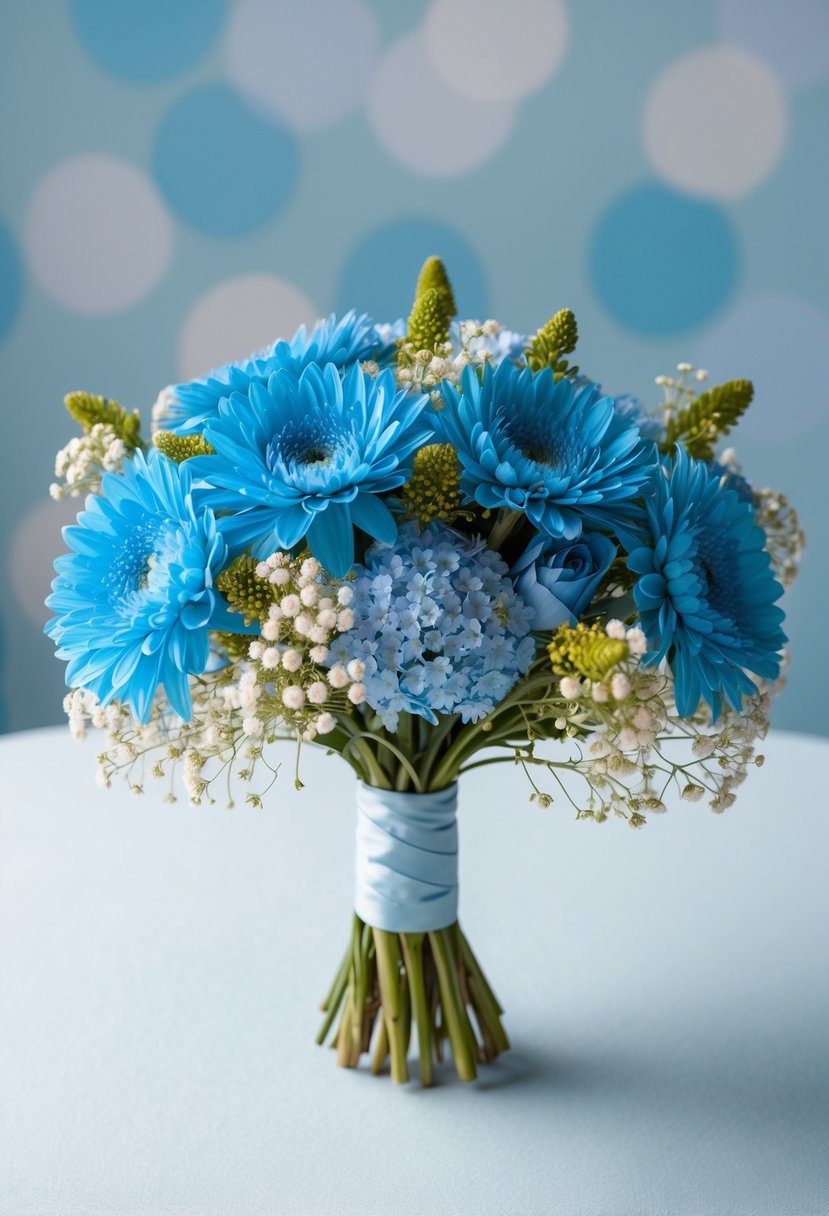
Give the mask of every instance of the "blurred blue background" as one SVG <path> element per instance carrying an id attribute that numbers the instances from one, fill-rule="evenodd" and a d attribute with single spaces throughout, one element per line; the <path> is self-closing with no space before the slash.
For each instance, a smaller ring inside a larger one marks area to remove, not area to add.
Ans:
<path id="1" fill-rule="evenodd" d="M 66 391 L 84 387 L 141 408 L 146 418 L 160 387 L 238 356 L 328 311 L 357 307 L 389 320 L 407 311 L 416 270 L 427 254 L 442 254 L 454 279 L 462 316 L 495 316 L 513 329 L 533 330 L 560 306 L 573 307 L 580 324 L 579 364 L 607 388 L 659 401 L 653 377 L 688 359 L 718 378 L 751 376 L 758 399 L 732 439 L 753 483 L 783 489 L 799 507 L 810 542 L 801 577 L 786 604 L 795 660 L 774 720 L 791 729 L 828 733 L 826 456 L 829 440 L 826 362 L 829 351 L 829 249 L 825 211 L 829 188 L 829 7 L 824 0 L 701 0 L 696 5 L 588 0 L 436 0 L 432 3 L 300 0 L 18 0 L 4 6 L 0 47 L 0 355 L 3 391 L 0 640 L 0 721 L 7 730 L 60 721 L 63 669 L 40 630 L 59 530 L 79 505 L 48 500 L 54 453 L 74 433 L 60 402 Z"/>

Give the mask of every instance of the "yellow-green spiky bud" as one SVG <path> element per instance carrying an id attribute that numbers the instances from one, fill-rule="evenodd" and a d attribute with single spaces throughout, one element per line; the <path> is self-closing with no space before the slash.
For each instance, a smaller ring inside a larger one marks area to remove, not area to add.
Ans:
<path id="1" fill-rule="evenodd" d="M 153 442 L 157 449 L 173 461 L 179 463 L 196 456 L 212 454 L 214 450 L 200 434 L 186 435 L 178 435 L 172 432 L 164 431 L 157 431 L 153 436 Z"/>
<path id="2" fill-rule="evenodd" d="M 566 374 L 573 374 L 579 369 L 570 367 L 563 356 L 573 351 L 577 345 L 578 331 L 575 317 L 571 309 L 561 309 L 548 322 L 538 330 L 525 351 L 528 363 L 533 372 L 538 372 L 548 367 L 552 368 L 556 379 L 560 379 Z"/>
<path id="3" fill-rule="evenodd" d="M 269 607 L 276 602 L 278 589 L 267 580 L 256 575 L 257 560 L 249 555 L 242 555 L 233 561 L 230 566 L 219 575 L 216 581 L 217 588 L 227 597 L 231 609 L 244 615 L 247 621 L 267 619 Z"/>
<path id="4" fill-rule="evenodd" d="M 553 670 L 559 676 L 580 676 L 596 681 L 604 680 L 619 664 L 629 657 L 628 644 L 623 640 L 609 638 L 601 625 L 597 623 L 590 625 L 580 623 L 573 627 L 565 624 L 559 628 L 547 648 Z"/>
<path id="5" fill-rule="evenodd" d="M 251 635 L 220 632 L 215 636 L 226 652 L 230 660 L 234 662 L 248 658 L 250 644 L 252 640 Z"/>
<path id="6" fill-rule="evenodd" d="M 140 437 L 140 416 L 136 410 L 130 414 L 116 401 L 101 396 L 79 391 L 66 394 L 64 400 L 65 406 L 70 414 L 88 434 L 96 424 L 104 424 L 110 427 L 117 437 L 122 440 L 128 453 L 144 446 Z"/>
<path id="7" fill-rule="evenodd" d="M 408 515 L 426 525 L 435 520 L 449 520 L 456 514 L 461 505 L 460 476 L 460 466 L 454 446 L 447 444 L 434 444 L 421 448 L 415 455 L 410 480 L 403 488 L 401 496 Z"/>
<path id="8" fill-rule="evenodd" d="M 445 305 L 445 297 L 435 289 L 429 289 L 417 297 L 414 303 L 408 320 L 407 339 L 415 351 L 426 350 L 432 351 L 448 341 L 451 316 Z"/>
<path id="9" fill-rule="evenodd" d="M 457 310 L 452 286 L 442 260 L 436 256 L 430 256 L 424 263 L 419 274 L 416 286 L 415 299 L 418 299 L 428 291 L 436 290 L 443 299 L 445 309 L 450 320 L 456 314 Z"/>

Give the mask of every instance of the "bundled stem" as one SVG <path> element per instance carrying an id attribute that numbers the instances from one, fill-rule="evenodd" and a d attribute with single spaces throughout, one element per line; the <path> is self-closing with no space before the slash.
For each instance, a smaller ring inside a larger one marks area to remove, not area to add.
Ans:
<path id="1" fill-rule="evenodd" d="M 475 1080 L 478 1063 L 489 1062 L 510 1045 L 501 1021 L 501 1009 L 458 923 L 431 932 L 395 933 L 369 927 L 355 914 L 351 942 L 322 1006 L 325 1017 L 316 1042 L 325 1043 L 339 1014 L 339 1021 L 331 1042 L 343 1067 L 358 1067 L 362 1054 L 372 1051 L 371 1072 L 380 1073 L 388 1056 L 392 1079 L 399 1084 L 409 1080 L 408 1053 L 414 1019 L 416 1030 L 421 1085 L 434 1084 L 433 1062 L 443 1060 L 443 1041 L 448 1038 L 457 1074 L 462 1081 Z"/>

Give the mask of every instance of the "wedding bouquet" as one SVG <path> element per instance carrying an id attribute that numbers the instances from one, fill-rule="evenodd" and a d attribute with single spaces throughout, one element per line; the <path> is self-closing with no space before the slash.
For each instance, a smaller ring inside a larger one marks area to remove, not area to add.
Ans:
<path id="1" fill-rule="evenodd" d="M 677 376 L 657 378 L 666 400 L 652 415 L 630 396 L 610 396 L 569 362 L 578 337 L 573 313 L 559 310 L 533 337 L 516 334 L 493 322 L 456 322 L 452 288 L 439 258 L 423 266 L 408 322 L 377 324 L 355 313 L 325 321 L 196 381 L 163 390 L 154 409 L 152 444 L 142 441 L 138 417 L 107 398 L 73 392 L 66 404 L 85 432 L 58 455 L 53 497 L 88 493 L 83 511 L 63 535 L 70 552 L 57 560 L 47 631 L 68 664 L 66 710 L 76 736 L 90 724 L 106 732 L 97 775 L 107 788 L 119 772 L 140 792 L 146 773 L 175 787 L 176 770 L 196 805 L 247 784 L 246 803 L 260 807 L 278 772 L 270 745 L 286 739 L 295 745 L 298 788 L 302 746 L 318 745 L 346 760 L 358 776 L 355 913 L 345 956 L 325 1001 L 320 1043 L 333 1032 L 339 1063 L 352 1068 L 369 1051 L 373 1068 L 405 1082 L 412 1026 L 424 1085 L 447 1044 L 462 1080 L 508 1047 L 501 1008 L 458 922 L 456 807 L 461 776 L 479 766 L 510 762 L 523 771 L 538 806 L 559 802 L 594 823 L 617 817 L 636 829 L 665 808 L 667 790 L 720 811 L 730 806 L 767 729 L 770 699 L 779 680 L 785 638 L 778 598 L 795 573 L 803 539 L 794 512 L 782 495 L 753 489 L 729 453 L 714 448 L 752 400 L 748 380 L 705 388 L 706 373 L 680 363 Z"/>

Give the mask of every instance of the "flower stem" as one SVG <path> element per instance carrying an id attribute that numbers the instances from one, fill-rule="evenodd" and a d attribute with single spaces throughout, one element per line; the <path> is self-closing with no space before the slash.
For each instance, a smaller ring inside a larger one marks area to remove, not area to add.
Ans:
<path id="1" fill-rule="evenodd" d="M 433 1084 L 432 1055 L 431 1013 L 428 1003 L 425 984 L 423 961 L 423 953 L 424 933 L 401 933 L 400 938 L 404 961 L 409 980 L 412 1004 L 417 1029 L 421 1084 L 428 1087 Z"/>
<path id="2" fill-rule="evenodd" d="M 452 1048 L 457 1072 L 461 1080 L 474 1080 L 477 1075 L 475 1060 L 474 1036 L 461 995 L 457 972 L 446 929 L 429 932 L 429 939 L 435 961 L 440 989 L 441 1003 Z"/>
<path id="3" fill-rule="evenodd" d="M 434 1084 L 434 1060 L 443 1061 L 443 1041 L 449 1038 L 456 1071 L 461 1080 L 475 1079 L 477 1061 L 489 1062 L 510 1046 L 501 1022 L 501 1008 L 464 934 L 456 922 L 446 928 L 426 933 L 399 933 L 372 928 L 354 914 L 350 946 L 323 1004 L 326 1016 L 316 1042 L 323 1043 L 339 1010 L 340 1020 L 335 1039 L 338 1063 L 344 1067 L 358 1067 L 362 1053 L 372 1052 L 371 1071 L 379 1074 L 390 1054 L 392 1079 L 399 1084 L 409 1079 L 407 1058 L 414 1017 L 416 1025 L 421 1084 L 427 1086 Z"/>
<path id="4" fill-rule="evenodd" d="M 398 1084 L 408 1081 L 408 1069 L 406 1055 L 406 1039 L 401 998 L 399 968 L 400 957 L 397 934 L 378 929 L 373 930 L 377 957 L 378 975 L 384 1019 L 390 1046 L 392 1080 Z"/>
<path id="5" fill-rule="evenodd" d="M 489 548 L 499 552 L 510 533 L 523 517 L 520 512 L 512 510 L 502 509 L 499 513 L 487 540 L 487 544 Z"/>

